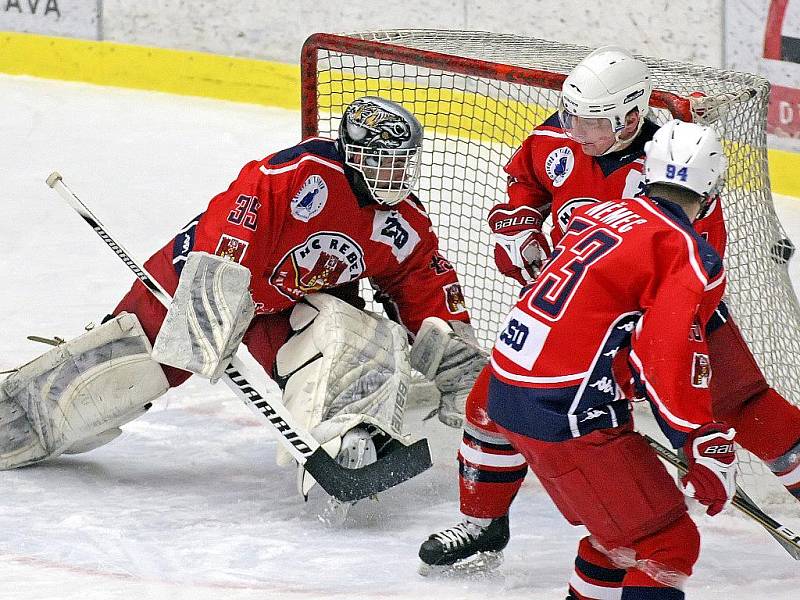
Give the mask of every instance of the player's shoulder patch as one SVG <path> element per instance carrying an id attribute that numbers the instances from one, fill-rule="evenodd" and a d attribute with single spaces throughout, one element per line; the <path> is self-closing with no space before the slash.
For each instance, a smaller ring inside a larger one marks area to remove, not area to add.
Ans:
<path id="1" fill-rule="evenodd" d="M 554 187 L 559 187 L 563 184 L 573 171 L 575 164 L 575 156 L 573 150 L 568 146 L 561 146 L 551 151 L 545 159 L 545 172 L 552 182 Z"/>
<path id="2" fill-rule="evenodd" d="M 299 221 L 307 222 L 322 212 L 327 202 L 328 196 L 328 187 L 323 177 L 317 174 L 311 174 L 305 181 L 301 187 L 293 197 L 290 202 L 290 210 L 293 217 Z"/>
<path id="3" fill-rule="evenodd" d="M 414 250 L 420 241 L 420 236 L 409 221 L 397 210 L 376 210 L 373 222 L 373 229 L 370 240 L 388 245 L 399 263 L 403 262 Z"/>

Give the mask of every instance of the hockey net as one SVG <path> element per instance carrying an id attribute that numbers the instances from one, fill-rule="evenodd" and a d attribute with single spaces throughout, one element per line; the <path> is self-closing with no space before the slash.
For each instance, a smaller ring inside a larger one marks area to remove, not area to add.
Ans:
<path id="1" fill-rule="evenodd" d="M 530 131 L 556 110 L 560 87 L 567 73 L 593 49 L 520 36 L 478 32 L 426 30 L 392 30 L 340 35 L 316 34 L 307 39 L 301 60 L 302 78 L 303 135 L 334 137 L 343 109 L 359 95 L 378 95 L 401 103 L 418 117 L 426 129 L 419 194 L 432 219 L 446 257 L 456 266 L 479 339 L 488 348 L 493 344 L 499 325 L 518 294 L 518 285 L 498 273 L 492 260 L 493 246 L 485 221 L 489 208 L 505 199 L 504 166 Z M 729 279 L 727 301 L 769 382 L 796 405 L 800 397 L 800 311 L 785 265 L 774 257 L 785 234 L 774 212 L 768 178 L 765 128 L 769 83 L 759 76 L 641 56 L 652 71 L 654 88 L 650 118 L 662 123 L 672 116 L 714 126 L 722 136 L 730 164 L 723 195 L 730 240 L 725 263 Z M 742 479 L 747 490 L 764 499 L 764 489 L 779 489 L 758 460 L 742 453 Z"/>

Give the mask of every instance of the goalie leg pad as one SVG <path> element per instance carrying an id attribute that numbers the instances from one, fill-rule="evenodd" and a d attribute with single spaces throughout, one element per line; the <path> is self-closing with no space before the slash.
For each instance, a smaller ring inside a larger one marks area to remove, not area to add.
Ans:
<path id="1" fill-rule="evenodd" d="M 136 316 L 123 312 L 113 319 L 73 340 L 59 346 L 20 368 L 0 384 L 0 469 L 8 469 L 34 463 L 65 452 L 85 451 L 111 440 L 118 434 L 113 430 L 139 416 L 154 399 L 164 394 L 169 387 L 161 366 L 150 357 L 151 346 Z"/>
<path id="2" fill-rule="evenodd" d="M 371 424 L 395 438 L 402 439 L 403 418 L 410 377 L 407 335 L 402 327 L 382 317 L 357 309 L 345 302 L 327 294 L 309 295 L 292 310 L 290 321 L 293 334 L 277 353 L 275 374 L 284 391 L 283 400 L 286 406 L 322 445 L 333 440 L 360 424 Z M 289 457 L 279 451 L 279 464 L 289 464 Z M 331 447 L 333 455 L 339 449 Z"/>
<path id="3" fill-rule="evenodd" d="M 236 351 L 254 315 L 254 304 L 249 291 L 251 275 L 247 268 L 228 259 L 203 252 L 191 252 L 181 273 L 177 289 L 154 345 L 153 358 L 161 363 L 198 374 L 215 382 L 221 377 Z"/>

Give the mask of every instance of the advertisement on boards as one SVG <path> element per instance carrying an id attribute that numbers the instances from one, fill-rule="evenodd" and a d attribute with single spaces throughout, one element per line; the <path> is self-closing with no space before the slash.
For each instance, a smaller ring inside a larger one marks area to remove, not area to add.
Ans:
<path id="1" fill-rule="evenodd" d="M 768 114 L 768 128 L 770 147 L 800 152 L 800 0 L 731 0 L 725 3 L 725 59 L 727 68 L 760 74 L 770 80 L 772 86 Z"/>
<path id="2" fill-rule="evenodd" d="M 0 0 L 0 31 L 9 31 L 96 40 L 101 38 L 101 18 L 102 0 Z"/>

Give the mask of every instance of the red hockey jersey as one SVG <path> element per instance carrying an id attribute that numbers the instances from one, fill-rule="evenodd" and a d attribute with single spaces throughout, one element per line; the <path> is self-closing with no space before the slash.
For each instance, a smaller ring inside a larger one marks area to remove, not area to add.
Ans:
<path id="1" fill-rule="evenodd" d="M 551 212 L 553 220 L 551 236 L 555 245 L 560 239 L 572 213 L 577 207 L 590 203 L 620 198 L 633 198 L 643 192 L 642 174 L 645 142 L 650 141 L 658 126 L 646 119 L 642 130 L 632 145 L 625 149 L 605 156 L 593 157 L 584 154 L 579 143 L 568 138 L 560 124 L 558 114 L 554 114 L 534 130 L 512 157 L 505 170 L 508 175 L 508 196 L 511 207 L 530 206 Z M 723 257 L 727 239 L 721 203 L 718 199 L 710 205 L 701 219 L 694 221 L 694 227 L 712 246 Z"/>
<path id="2" fill-rule="evenodd" d="M 630 200 L 606 201 L 576 208 L 565 233 L 539 277 L 510 312 L 494 346 L 491 359 L 493 375 L 488 406 L 489 416 L 506 429 L 541 440 L 557 441 L 580 436 L 596 429 L 618 426 L 630 418 L 630 408 L 614 377 L 614 357 L 629 355 L 629 361 L 668 427 L 683 433 L 712 420 L 708 385 L 710 370 L 705 337 L 699 324 L 705 324 L 721 299 L 725 281 L 721 258 L 692 228 L 688 218 L 678 206 L 665 200 L 642 197 Z"/>
<path id="3" fill-rule="evenodd" d="M 249 268 L 252 274 L 251 290 L 258 314 L 279 312 L 290 308 L 304 296 L 366 278 L 393 300 L 403 323 L 415 333 L 425 317 L 435 316 L 448 320 L 468 320 L 462 292 L 454 268 L 439 252 L 438 241 L 429 218 L 417 200 L 410 198 L 393 207 L 359 203 L 346 177 L 341 153 L 333 140 L 310 138 L 296 146 L 247 164 L 227 190 L 213 198 L 206 211 L 186 227 L 175 240 L 173 254 L 178 272 L 190 251 L 203 251 L 229 257 Z"/>

